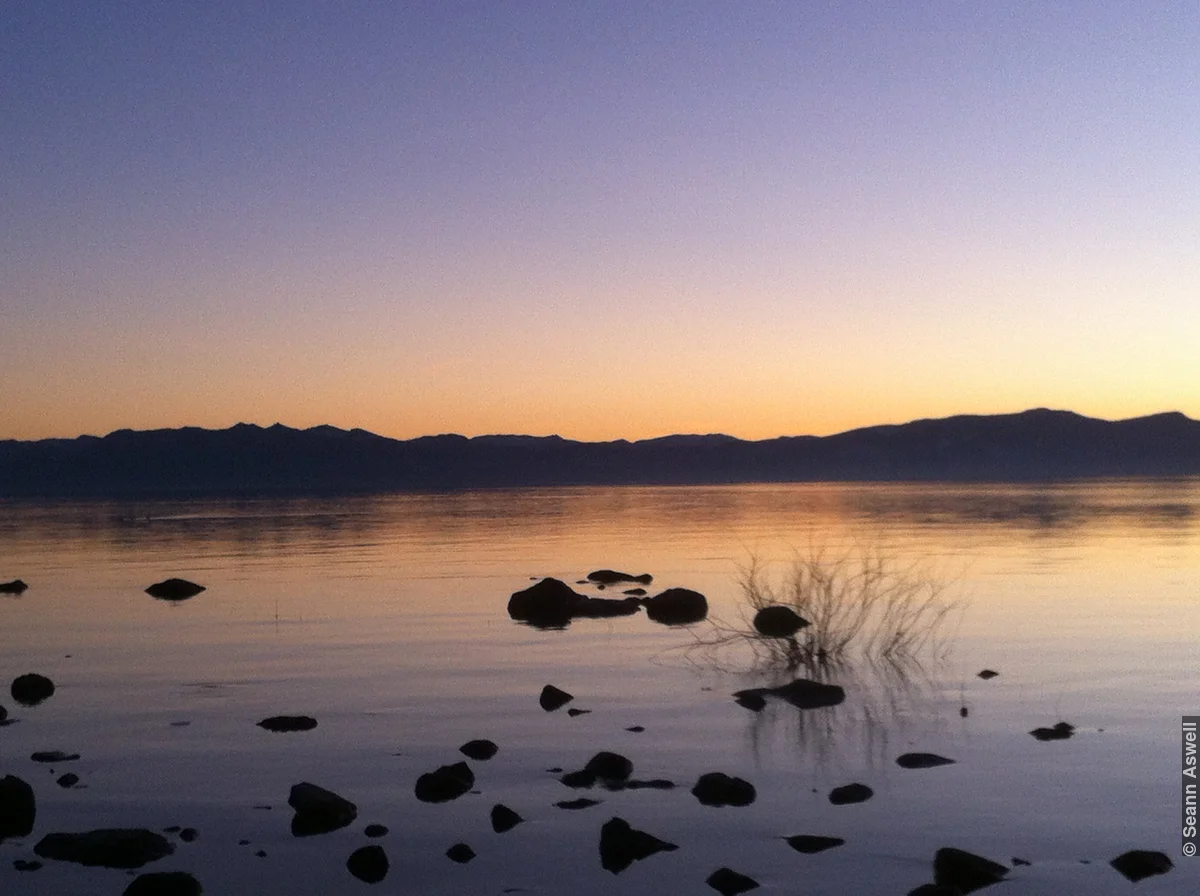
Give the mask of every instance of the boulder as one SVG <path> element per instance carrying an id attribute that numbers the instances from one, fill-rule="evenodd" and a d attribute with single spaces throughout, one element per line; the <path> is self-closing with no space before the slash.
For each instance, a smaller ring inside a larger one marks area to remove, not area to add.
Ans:
<path id="1" fill-rule="evenodd" d="M 524 820 L 517 812 L 502 804 L 497 804 L 491 809 L 490 818 L 492 828 L 495 833 L 505 833 L 519 824 Z"/>
<path id="2" fill-rule="evenodd" d="M 986 858 L 955 848 L 942 848 L 937 851 L 934 860 L 934 884 L 943 887 L 955 888 L 963 894 L 969 893 L 1003 880 L 1009 869 L 1005 866 Z"/>
<path id="3" fill-rule="evenodd" d="M 1137 882 L 1145 878 L 1156 875 L 1165 874 L 1173 868 L 1172 860 L 1162 852 L 1141 850 L 1131 850 L 1111 860 L 1110 865 L 1130 881 Z"/>
<path id="4" fill-rule="evenodd" d="M 692 624 L 704 620 L 708 614 L 708 604 L 704 595 L 692 590 L 681 588 L 671 588 L 643 601 L 650 619 L 661 624 L 672 625 L 681 625 Z"/>
<path id="5" fill-rule="evenodd" d="M 204 586 L 179 578 L 171 578 L 154 584 L 145 589 L 145 593 L 159 599 L 175 601 L 188 599 L 206 590 Z"/>
<path id="6" fill-rule="evenodd" d="M 0 780 L 0 844 L 7 838 L 25 837 L 32 833 L 36 815 L 36 803 L 33 791 L 29 784 L 22 779 L 12 775 L 7 775 Z"/>
<path id="7" fill-rule="evenodd" d="M 599 847 L 601 866 L 615 875 L 625 870 L 635 861 L 641 860 L 661 851 L 672 851 L 678 848 L 675 844 L 669 843 L 643 831 L 634 829 L 623 819 L 614 816 L 602 826 Z"/>
<path id="8" fill-rule="evenodd" d="M 873 790 L 866 785 L 857 782 L 833 788 L 830 792 L 828 798 L 831 804 L 838 805 L 852 804 L 865 801 L 873 796 Z"/>
<path id="9" fill-rule="evenodd" d="M 701 775 L 691 792 L 701 804 L 714 807 L 731 806 L 741 807 L 750 805 L 756 800 L 756 791 L 753 785 L 746 780 L 719 772 L 712 772 Z"/>
<path id="10" fill-rule="evenodd" d="M 551 684 L 547 684 L 542 690 L 538 700 L 540 705 L 546 712 L 551 712 L 560 708 L 570 701 L 574 699 L 573 695 Z"/>
<path id="11" fill-rule="evenodd" d="M 748 876 L 741 874 L 726 867 L 721 867 L 705 880 L 708 885 L 724 896 L 734 896 L 760 887 L 758 882 Z"/>
<path id="12" fill-rule="evenodd" d="M 75 833 L 51 833 L 42 838 L 34 847 L 34 851 L 40 858 L 71 862 L 87 866 L 127 869 L 134 869 L 172 854 L 175 847 L 162 835 L 145 829 L 102 829 Z"/>
<path id="13" fill-rule="evenodd" d="M 292 786 L 288 802 L 295 812 L 291 824 L 291 831 L 294 837 L 303 837 L 331 832 L 350 825 L 357 817 L 357 808 L 355 804 L 333 792 L 306 781 Z"/>
<path id="14" fill-rule="evenodd" d="M 776 605 L 761 608 L 754 616 L 753 625 L 756 631 L 763 636 L 778 638 L 790 638 L 803 628 L 809 626 L 810 622 L 799 615 L 795 610 L 788 606 Z"/>
<path id="15" fill-rule="evenodd" d="M 30 587 L 24 581 L 16 579 L 11 581 L 0 584 L 0 594 L 20 595 Z"/>
<path id="16" fill-rule="evenodd" d="M 15 701 L 23 706 L 30 707 L 40 704 L 54 694 L 55 687 L 52 681 L 46 676 L 36 673 L 26 673 L 15 678 L 11 684 L 10 691 L 12 697 Z"/>
<path id="17" fill-rule="evenodd" d="M 349 872 L 360 881 L 371 884 L 379 883 L 386 878 L 390 865 L 384 849 L 378 845 L 367 845 L 356 850 L 347 859 L 346 866 Z"/>
<path id="18" fill-rule="evenodd" d="M 814 835 L 794 835 L 784 839 L 794 850 L 806 854 L 814 854 L 843 845 L 846 841 L 842 838 Z"/>
<path id="19" fill-rule="evenodd" d="M 460 746 L 459 751 L 472 760 L 482 761 L 490 760 L 498 751 L 498 747 L 494 742 L 484 739 L 474 739 Z"/>
<path id="20" fill-rule="evenodd" d="M 306 731 L 314 729 L 318 723 L 314 718 L 302 715 L 297 716 L 277 716 L 269 717 L 257 723 L 257 725 L 269 731 L 281 733 Z"/>
<path id="21" fill-rule="evenodd" d="M 765 698 L 769 696 L 781 699 L 801 709 L 813 709 L 838 705 L 845 701 L 845 690 L 839 686 L 801 678 L 780 686 L 768 688 L 762 687 L 742 690 L 733 694 L 734 699 L 742 705 L 757 711 L 765 704 Z"/>
<path id="22" fill-rule="evenodd" d="M 955 760 L 931 753 L 913 752 L 903 754 L 896 759 L 896 764 L 905 769 L 925 769 L 950 764 L 955 764 Z"/>
<path id="23" fill-rule="evenodd" d="M 649 574 L 633 575 L 623 572 L 606 569 L 594 571 L 588 574 L 587 580 L 593 583 L 607 585 L 622 583 L 649 585 L 653 580 L 653 576 Z"/>
<path id="24" fill-rule="evenodd" d="M 414 790 L 416 796 L 421 802 L 438 803 L 454 800 L 468 792 L 474 786 L 475 780 L 473 772 L 465 762 L 459 762 L 454 764 L 441 766 L 435 771 L 423 774 L 418 778 Z"/>
<path id="25" fill-rule="evenodd" d="M 203 890 L 198 880 L 190 874 L 182 871 L 144 873 L 135 878 L 123 892 L 123 896 L 200 896 Z"/>
<path id="26" fill-rule="evenodd" d="M 562 628 L 569 624 L 579 606 L 586 598 L 573 590 L 565 582 L 552 578 L 545 578 L 531 586 L 511 594 L 507 609 L 511 619 L 541 628 Z"/>

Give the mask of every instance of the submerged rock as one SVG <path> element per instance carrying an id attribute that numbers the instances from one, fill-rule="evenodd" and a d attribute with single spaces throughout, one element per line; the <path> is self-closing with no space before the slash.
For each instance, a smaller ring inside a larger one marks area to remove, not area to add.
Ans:
<path id="1" fill-rule="evenodd" d="M 57 763 L 74 761 L 80 759 L 80 754 L 76 753 L 69 753 L 59 750 L 53 750 L 51 751 L 39 751 L 32 753 L 30 757 L 32 761 L 45 764 Z"/>
<path id="2" fill-rule="evenodd" d="M 349 872 L 357 879 L 370 884 L 378 883 L 385 879 L 388 873 L 390 866 L 387 856 L 383 848 L 378 845 L 367 845 L 356 850 L 347 859 L 346 866 Z"/>
<path id="3" fill-rule="evenodd" d="M 30 587 L 23 580 L 16 579 L 11 581 L 0 584 L 0 594 L 20 595 Z"/>
<path id="4" fill-rule="evenodd" d="M 765 698 L 769 696 L 781 699 L 801 709 L 813 709 L 838 705 L 846 700 L 843 687 L 801 678 L 786 684 L 769 688 L 765 687 L 746 689 L 734 693 L 733 697 L 739 704 L 758 711 L 765 705 Z"/>
<path id="5" fill-rule="evenodd" d="M 494 742 L 484 739 L 476 739 L 468 742 L 459 747 L 459 751 L 472 760 L 482 761 L 490 760 L 498 751 L 498 747 Z"/>
<path id="6" fill-rule="evenodd" d="M 1064 721 L 1060 721 L 1051 727 L 1041 727 L 1033 729 L 1029 733 L 1039 741 L 1065 740 L 1073 736 L 1075 730 L 1074 726 Z"/>
<path id="7" fill-rule="evenodd" d="M 454 800 L 468 792 L 474 786 L 475 780 L 473 772 L 465 762 L 459 762 L 451 765 L 443 765 L 433 772 L 423 774 L 418 778 L 414 790 L 416 796 L 421 802 L 436 803 Z"/>
<path id="8" fill-rule="evenodd" d="M 269 717 L 257 723 L 258 726 L 272 732 L 299 732 L 311 730 L 318 726 L 317 720 L 311 717 L 300 715 L 298 716 L 277 716 Z"/>
<path id="9" fill-rule="evenodd" d="M 565 583 L 553 578 L 544 578 L 531 587 L 512 593 L 507 609 L 511 619 L 542 628 L 560 628 L 568 625 L 580 604 L 587 599 Z"/>
<path id="10" fill-rule="evenodd" d="M 756 800 L 756 791 L 753 785 L 746 780 L 719 772 L 712 772 L 701 775 L 691 792 L 701 804 L 714 807 L 731 806 L 741 807 L 750 805 Z"/>
<path id="11" fill-rule="evenodd" d="M 622 755 L 609 751 L 601 751 L 593 756 L 584 767 L 584 771 L 592 774 L 595 778 L 610 781 L 623 781 L 629 778 L 633 771 L 632 761 Z"/>
<path id="12" fill-rule="evenodd" d="M 919 769 L 930 768 L 950 764 L 955 764 L 956 761 L 936 754 L 928 753 L 914 752 L 903 754 L 895 759 L 896 764 L 905 769 Z"/>
<path id="13" fill-rule="evenodd" d="M 857 782 L 833 788 L 830 792 L 828 798 L 833 805 L 842 805 L 863 802 L 872 797 L 874 792 L 869 786 Z"/>
<path id="14" fill-rule="evenodd" d="M 590 714 L 592 710 L 576 708 L 569 708 L 567 711 L 567 715 L 574 718 L 586 714 Z"/>
<path id="15" fill-rule="evenodd" d="M 203 890 L 198 880 L 189 873 L 179 871 L 142 874 L 135 878 L 123 892 L 123 896 L 200 896 Z"/>
<path id="16" fill-rule="evenodd" d="M 542 690 L 538 700 L 540 705 L 546 712 L 551 712 L 560 708 L 575 698 L 574 696 L 563 690 L 551 684 L 547 684 Z"/>
<path id="17" fill-rule="evenodd" d="M 669 625 L 684 625 L 699 622 L 708 616 L 708 604 L 704 595 L 692 590 L 683 588 L 670 588 L 655 596 L 643 600 L 649 619 L 659 623 Z"/>
<path id="18" fill-rule="evenodd" d="M 574 800 L 556 802 L 554 805 L 558 808 L 568 810 L 579 810 L 601 804 L 602 801 L 582 797 Z"/>
<path id="19" fill-rule="evenodd" d="M 22 779 L 12 775 L 7 775 L 0 780 L 0 843 L 11 837 L 25 837 L 32 833 L 36 816 L 36 803 L 33 791 L 29 784 Z"/>
<path id="20" fill-rule="evenodd" d="M 634 615 L 641 611 L 642 603 L 637 597 L 626 597 L 618 599 L 583 597 L 573 613 L 571 618 L 610 618 Z"/>
<path id="21" fill-rule="evenodd" d="M 1111 860 L 1110 865 L 1130 881 L 1137 882 L 1148 877 L 1167 873 L 1174 867 L 1171 859 L 1162 852 L 1141 850 L 1131 850 Z"/>
<path id="22" fill-rule="evenodd" d="M 661 790 L 667 790 L 674 789 L 676 785 L 673 781 L 658 778 L 654 779 L 635 779 L 631 778 L 623 781 L 603 781 L 604 789 L 611 791 L 648 789 Z"/>
<path id="23" fill-rule="evenodd" d="M 171 578 L 154 584 L 145 589 L 145 593 L 156 598 L 166 600 L 182 600 L 190 598 L 206 590 L 204 586 L 179 578 Z"/>
<path id="24" fill-rule="evenodd" d="M 51 833 L 42 838 L 34 847 L 34 851 L 39 857 L 90 866 L 127 869 L 137 868 L 173 853 L 175 848 L 163 835 L 144 829 L 102 829 L 85 832 L 73 833 Z"/>
<path id="25" fill-rule="evenodd" d="M 842 838 L 813 835 L 795 835 L 784 838 L 788 845 L 797 851 L 806 854 L 814 854 L 843 845 L 846 841 Z"/>
<path id="26" fill-rule="evenodd" d="M 364 829 L 364 835 L 369 838 L 375 839 L 385 836 L 389 833 L 389 829 L 385 825 L 374 823 L 367 825 Z"/>
<path id="27" fill-rule="evenodd" d="M 788 606 L 776 605 L 761 608 L 755 615 L 753 621 L 753 626 L 758 633 L 767 637 L 786 638 L 794 636 L 799 630 L 810 625 L 809 621 L 805 619 Z"/>
<path id="28" fill-rule="evenodd" d="M 25 872 L 30 872 L 39 870 L 44 867 L 42 862 L 34 860 L 24 860 L 18 859 L 13 861 L 13 866 L 15 870 Z"/>
<path id="29" fill-rule="evenodd" d="M 934 857 L 934 883 L 939 886 L 956 888 L 963 894 L 969 893 L 1003 880 L 1009 869 L 1005 866 L 986 858 L 955 848 L 940 848 Z"/>
<path id="30" fill-rule="evenodd" d="M 66 773 L 57 778 L 56 782 L 58 786 L 65 789 L 69 789 L 78 784 L 80 779 L 79 776 L 73 773 Z"/>
<path id="31" fill-rule="evenodd" d="M 490 818 L 492 828 L 495 833 L 505 833 L 521 823 L 524 819 L 512 809 L 502 804 L 497 804 L 491 809 Z"/>
<path id="32" fill-rule="evenodd" d="M 55 691 L 55 684 L 47 677 L 37 673 L 26 673 L 15 678 L 11 684 L 10 689 L 11 696 L 15 701 L 23 706 L 30 707 L 38 705 L 53 695 Z"/>
<path id="33" fill-rule="evenodd" d="M 983 669 L 976 675 L 981 679 L 988 680 L 998 676 L 999 672 L 989 669 Z"/>
<path id="34" fill-rule="evenodd" d="M 623 572 L 606 569 L 594 571 L 588 574 L 587 580 L 593 583 L 608 585 L 623 583 L 649 585 L 653 580 L 653 575 L 647 574 L 633 575 Z"/>
<path id="35" fill-rule="evenodd" d="M 751 878 L 726 867 L 722 867 L 710 875 L 706 880 L 707 884 L 724 896 L 734 896 L 760 887 L 758 882 Z"/>
<path id="36" fill-rule="evenodd" d="M 602 868 L 614 874 L 618 874 L 625 870 L 635 861 L 641 860 L 661 851 L 672 851 L 678 848 L 675 844 L 669 843 L 643 831 L 634 829 L 623 819 L 614 816 L 602 826 L 599 849 Z"/>
<path id="37" fill-rule="evenodd" d="M 477 855 L 474 851 L 468 844 L 460 842 L 450 847 L 445 854 L 451 860 L 459 864 L 465 864 L 472 860 Z"/>
<path id="38" fill-rule="evenodd" d="M 303 782 L 292 786 L 288 802 L 295 812 L 291 824 L 291 832 L 296 838 L 332 832 L 351 824 L 357 817 L 357 805 L 335 793 L 308 782 Z"/>

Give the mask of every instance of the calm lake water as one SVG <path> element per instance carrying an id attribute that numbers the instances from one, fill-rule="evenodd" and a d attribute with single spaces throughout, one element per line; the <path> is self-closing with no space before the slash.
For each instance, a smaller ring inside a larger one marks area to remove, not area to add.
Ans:
<path id="1" fill-rule="evenodd" d="M 634 894 L 705 893 L 708 875 L 722 865 L 756 878 L 765 894 L 902 894 L 930 879 L 934 851 L 952 845 L 1017 866 L 1004 893 L 1128 893 L 1132 886 L 1107 861 L 1131 848 L 1163 850 L 1177 867 L 1136 885 L 1137 894 L 1200 892 L 1200 861 L 1180 856 L 1180 716 L 1200 711 L 1200 480 L 1043 485 L 838 485 L 552 489 L 338 499 L 48 504 L 0 503 L 0 582 L 19 576 L 31 585 L 22 597 L 0 596 L 0 679 L 34 670 L 52 677 L 59 690 L 40 707 L 22 708 L 0 694 L 15 723 L 0 729 L 0 772 L 29 780 L 39 800 L 34 835 L 0 844 L 0 893 L 121 893 L 129 874 L 50 861 L 36 873 L 13 869 L 45 833 L 108 827 L 196 827 L 200 838 L 144 870 L 191 870 L 209 893 Z M 537 631 L 507 618 L 508 595 L 544 575 L 574 582 L 599 567 L 655 575 L 651 593 L 675 585 L 705 592 L 717 619 L 739 618 L 739 567 L 753 556 L 783 568 L 796 551 L 875 549 L 943 581 L 961 604 L 943 656 L 890 665 L 855 656 L 833 677 L 848 690 L 844 705 L 809 712 L 774 704 L 757 714 L 734 703 L 731 692 L 766 681 L 732 656 L 688 649 L 708 628 L 667 628 L 637 617 L 577 621 L 563 631 Z M 334 834 L 292 838 L 288 788 L 307 779 L 356 802 L 359 820 Z M 481 736 L 500 745 L 493 760 L 473 763 L 477 791 L 445 804 L 421 804 L 412 793 L 418 775 L 462 758 L 457 746 Z M 638 778 L 670 778 L 676 790 L 572 791 L 549 768 L 577 769 L 601 748 L 628 755 Z M 613 815 L 677 845 L 614 876 L 599 866 L 599 827 Z M 701 807 L 689 789 L 708 770 L 737 774 L 757 786 L 758 800 L 743 808 Z M 349 876 L 345 858 L 371 841 L 387 849 L 392 873 L 373 889 Z M 154 600 L 142 589 L 170 575 L 196 580 L 209 590 L 181 604 Z M 565 688 L 588 714 L 544 713 L 536 699 L 547 682 Z M 795 833 L 844 837 L 846 845 L 813 856 L 793 852 L 781 838 Z M 271 714 L 314 715 L 315 731 L 269 734 L 254 723 Z M 904 771 L 894 757 L 916 749 L 956 758 L 954 766 Z M 876 792 L 859 805 L 831 806 L 829 789 L 858 780 Z M 493 833 L 488 811 L 502 802 L 526 820 L 508 833 Z M 1078 727 L 1071 740 L 1039 743 L 1027 732 L 1065 720 Z M 33 750 L 80 752 L 80 760 L 48 767 L 29 760 Z M 443 853 L 461 840 L 478 854 L 463 866 Z M 553 805 L 586 794 L 602 804 L 572 812 Z M 383 840 L 367 841 L 362 828 L 373 821 L 391 828 Z M 54 783 L 65 770 L 79 774 L 82 785 L 65 790 Z M 1002 673 L 988 682 L 975 675 L 987 666 Z"/>

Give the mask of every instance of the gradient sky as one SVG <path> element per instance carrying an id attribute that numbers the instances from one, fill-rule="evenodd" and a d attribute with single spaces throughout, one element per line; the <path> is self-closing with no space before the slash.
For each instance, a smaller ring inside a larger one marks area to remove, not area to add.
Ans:
<path id="1" fill-rule="evenodd" d="M 1175 409 L 1200 418 L 1200 6 L 1192 2 L 659 2 L 172 2 L 5 0 L 0 18 L 0 438 L 35 438 L 186 425 L 225 427 L 239 421 L 366 428 L 386 435 L 515 432 L 595 439 L 718 431 L 749 438 L 835 431 L 920 417 L 1055 407 L 1113 419 Z"/>

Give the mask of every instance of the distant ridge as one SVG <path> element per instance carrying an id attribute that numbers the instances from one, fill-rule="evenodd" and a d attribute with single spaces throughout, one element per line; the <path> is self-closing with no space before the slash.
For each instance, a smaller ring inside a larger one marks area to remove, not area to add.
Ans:
<path id="1" fill-rule="evenodd" d="M 1013 414 L 985 416 L 966 415 L 863 428 L 825 437 L 803 436 L 747 441 L 724 435 L 677 435 L 640 441 L 580 442 L 557 437 L 436 435 L 401 441 L 357 429 L 343 430 L 326 425 L 304 430 L 241 424 L 220 431 L 196 428 L 144 431 L 119 430 L 102 437 L 0 442 L 0 497 L 102 497 L 157 495 L 341 493 L 496 487 L 609 484 L 697 484 L 840 480 L 1027 480 L 1200 475 L 1200 424 L 1177 411 L 1112 422 L 1067 411 L 1036 409 Z"/>

